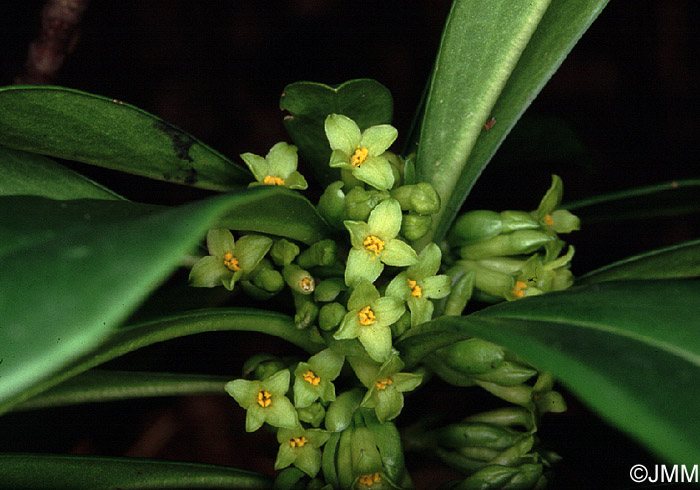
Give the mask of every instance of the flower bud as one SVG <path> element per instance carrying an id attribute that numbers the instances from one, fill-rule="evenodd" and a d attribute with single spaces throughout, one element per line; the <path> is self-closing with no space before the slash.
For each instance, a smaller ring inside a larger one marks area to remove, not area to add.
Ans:
<path id="1" fill-rule="evenodd" d="M 315 288 L 315 283 L 314 279 L 309 272 L 294 264 L 291 264 L 284 267 L 282 271 L 283 278 L 289 287 L 295 292 L 305 295 L 311 294 Z"/>
<path id="2" fill-rule="evenodd" d="M 303 268 L 309 268 L 319 266 L 329 266 L 335 263 L 337 254 L 337 245 L 335 241 L 330 239 L 317 242 L 300 254 L 297 260 L 298 265 Z"/>
<path id="3" fill-rule="evenodd" d="M 363 398 L 363 394 L 360 389 L 356 388 L 345 392 L 337 396 L 335 401 L 330 404 L 326 413 L 325 424 L 326 429 L 332 432 L 339 432 L 345 430 L 350 424 L 354 414 Z"/>
<path id="4" fill-rule="evenodd" d="M 268 378 L 279 371 L 287 368 L 287 366 L 282 360 L 275 356 L 268 354 L 259 354 L 250 358 L 244 363 L 242 371 L 243 377 L 253 377 L 254 379 L 263 380 Z"/>
<path id="5" fill-rule="evenodd" d="M 289 265 L 296 257 L 299 253 L 300 249 L 297 245 L 285 239 L 280 239 L 275 242 L 271 249 L 270 254 L 275 264 L 280 267 Z"/>
<path id="6" fill-rule="evenodd" d="M 323 406 L 320 402 L 315 402 L 307 407 L 303 408 L 296 407 L 297 411 L 300 421 L 308 423 L 317 428 L 320 426 L 324 419 L 326 412 Z"/>
<path id="7" fill-rule="evenodd" d="M 514 490 L 530 488 L 539 488 L 538 483 L 542 477 L 542 472 L 543 468 L 541 464 L 524 463 L 516 467 L 511 467 L 499 465 L 491 465 L 481 469 L 457 485 L 453 490 L 471 490 L 475 489 L 486 490 Z"/>
<path id="8" fill-rule="evenodd" d="M 325 331 L 330 331 L 337 327 L 342 321 L 347 312 L 347 311 L 343 305 L 337 302 L 332 302 L 321 307 L 319 314 L 319 328 Z"/>
<path id="9" fill-rule="evenodd" d="M 344 215 L 345 219 L 359 221 L 367 221 L 370 213 L 377 205 L 390 197 L 389 193 L 385 191 L 370 190 L 368 191 L 358 186 L 349 191 L 344 202 Z"/>
<path id="10" fill-rule="evenodd" d="M 440 208 L 440 198 L 435 189 L 431 184 L 422 182 L 414 185 L 405 185 L 394 189 L 391 193 L 391 197 L 395 199 L 400 203 L 402 210 L 407 211 L 412 211 L 424 215 L 430 215 L 438 212 Z"/>
<path id="11" fill-rule="evenodd" d="M 469 422 L 473 423 L 480 422 L 492 425 L 509 426 L 519 426 L 529 432 L 535 425 L 534 413 L 521 407 L 504 407 L 480 413 L 465 418 L 463 422 Z"/>
<path id="12" fill-rule="evenodd" d="M 536 370 L 515 362 L 505 361 L 495 369 L 484 373 L 474 375 L 474 378 L 503 386 L 517 386 L 525 382 L 537 374 Z"/>
<path id="13" fill-rule="evenodd" d="M 337 229 L 344 229 L 343 220 L 343 214 L 345 195 L 342 189 L 344 183 L 341 181 L 336 181 L 329 185 L 321 196 L 318 203 L 317 208 L 319 212 L 326 220 L 330 225 Z"/>
<path id="14" fill-rule="evenodd" d="M 469 259 L 476 260 L 490 257 L 529 254 L 543 248 L 549 243 L 557 241 L 556 237 L 540 231 L 532 230 L 520 230 L 507 234 L 497 236 L 487 240 L 472 244 L 463 246 L 460 251 L 460 254 L 463 259 Z"/>
<path id="15" fill-rule="evenodd" d="M 306 294 L 301 294 L 295 291 L 293 293 L 296 312 L 294 318 L 295 324 L 300 330 L 311 326 L 316 319 L 319 313 L 319 308 L 310 296 Z"/>
<path id="16" fill-rule="evenodd" d="M 523 434 L 522 432 L 504 427 L 499 427 L 483 423 L 475 423 L 461 422 L 463 423 L 453 424 L 437 429 L 434 433 L 436 440 L 442 447 L 455 449 L 465 447 L 478 447 L 501 451 L 510 447 L 520 440 Z"/>
<path id="17" fill-rule="evenodd" d="M 432 223 L 432 219 L 431 216 L 423 216 L 415 214 L 410 214 L 406 215 L 403 215 L 401 229 L 401 234 L 410 241 L 413 241 L 418 239 L 425 235 L 429 230 Z"/>
<path id="18" fill-rule="evenodd" d="M 322 302 L 327 302 L 334 301 L 343 290 L 344 292 L 347 288 L 343 279 L 335 277 L 337 278 L 330 278 L 323 281 L 316 285 L 314 293 L 314 300 Z"/>
<path id="19" fill-rule="evenodd" d="M 477 374 L 486 373 L 500 367 L 505 361 L 505 353 L 503 348 L 495 344 L 476 338 L 464 340 L 438 350 L 437 354 L 448 366 L 464 374 Z"/>
<path id="20" fill-rule="evenodd" d="M 529 213 L 521 211 L 505 211 L 500 213 L 486 210 L 474 210 L 466 213 L 458 217 L 448 234 L 448 240 L 451 246 L 456 247 L 475 243 L 493 238 L 501 234 L 522 230 L 535 230 L 541 227 L 536 219 Z"/>

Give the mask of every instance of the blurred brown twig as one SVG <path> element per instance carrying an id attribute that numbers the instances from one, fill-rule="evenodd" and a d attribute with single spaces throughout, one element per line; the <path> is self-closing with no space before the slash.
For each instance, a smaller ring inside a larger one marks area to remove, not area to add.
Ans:
<path id="1" fill-rule="evenodd" d="M 22 73 L 15 78 L 15 84 L 44 84 L 51 83 L 56 77 L 67 55 L 73 51 L 77 43 L 79 35 L 78 26 L 90 0 L 47 0 L 41 11 L 41 31 L 35 40 L 29 46 L 27 60 Z"/>

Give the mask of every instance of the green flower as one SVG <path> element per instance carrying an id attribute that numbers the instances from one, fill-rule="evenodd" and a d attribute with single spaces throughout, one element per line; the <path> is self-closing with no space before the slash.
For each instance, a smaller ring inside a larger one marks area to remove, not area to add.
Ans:
<path id="1" fill-rule="evenodd" d="M 252 432 L 258 429 L 266 422 L 272 426 L 292 429 L 300 427 L 297 413 L 291 402 L 285 395 L 288 390 L 290 381 L 290 371 L 285 369 L 278 372 L 263 381 L 250 381 L 239 379 L 233 380 L 225 385 L 226 391 L 247 411 L 246 418 L 246 432 Z"/>
<path id="2" fill-rule="evenodd" d="M 403 392 L 411 391 L 418 387 L 422 380 L 422 374 L 404 373 L 398 372 L 405 366 L 394 349 L 392 354 L 383 364 L 379 365 L 360 359 L 354 358 L 351 363 L 354 370 L 360 380 L 368 389 L 361 403 L 361 407 L 374 409 L 378 420 L 382 423 L 393 419 L 401 412 L 404 403 Z"/>
<path id="3" fill-rule="evenodd" d="M 394 185 L 394 175 L 390 164 L 383 154 L 397 138 L 398 133 L 395 128 L 387 124 L 372 126 L 361 133 L 359 128 L 353 120 L 343 115 L 331 114 L 325 119 L 325 132 L 332 150 L 330 161 L 330 166 L 351 172 L 353 177 L 380 190 L 388 190 Z"/>
<path id="4" fill-rule="evenodd" d="M 392 339 L 390 325 L 397 321 L 405 310 L 403 302 L 393 297 L 382 297 L 374 286 L 367 281 L 361 281 L 352 292 L 348 301 L 348 312 L 345 316 L 338 330 L 334 335 L 334 339 L 351 339 L 358 338 L 371 358 L 378 362 L 382 362 L 387 359 L 391 351 Z"/>
<path id="5" fill-rule="evenodd" d="M 401 228 L 402 216 L 399 203 L 395 200 L 389 199 L 378 204 L 372 211 L 369 216 L 368 222 L 347 220 L 344 223 L 350 234 L 352 248 L 349 253 L 345 274 L 346 285 L 353 286 L 363 279 L 373 283 L 384 269 L 384 264 L 392 266 L 409 266 L 415 264 L 418 260 L 417 254 L 408 244 L 396 238 Z"/>
<path id="6" fill-rule="evenodd" d="M 430 243 L 422 250 L 417 263 L 411 266 L 405 271 L 398 274 L 390 283 L 386 290 L 386 295 L 396 297 L 406 301 L 411 312 L 411 327 L 431 320 L 433 311 L 433 303 L 428 299 L 432 298 L 437 299 L 447 296 L 451 289 L 451 278 L 446 275 L 434 275 L 438 272 L 441 262 L 441 250 L 435 243 Z"/>
<path id="7" fill-rule="evenodd" d="M 317 474 L 321 466 L 321 452 L 320 447 L 328 441 L 330 434 L 322 429 L 311 429 L 305 430 L 301 428 L 290 429 L 282 428 L 277 433 L 277 439 L 280 444 L 280 448 L 274 466 L 275 470 L 279 470 L 292 464 L 312 478 Z"/>
<path id="8" fill-rule="evenodd" d="M 308 187 L 306 180 L 300 173 L 296 171 L 298 162 L 297 147 L 283 142 L 279 142 L 272 147 L 265 158 L 251 153 L 245 153 L 240 155 L 256 179 L 256 182 L 250 184 L 250 186 L 261 185 L 277 185 L 287 187 L 291 189 L 303 190 Z"/>
<path id="9" fill-rule="evenodd" d="M 336 353 L 330 349 L 326 349 L 311 357 L 308 362 L 300 362 L 295 370 L 294 393 L 294 403 L 296 407 L 303 408 L 307 407 L 319 398 L 324 402 L 330 402 L 335 400 L 335 389 L 332 381 L 338 377 L 344 362 L 344 357 Z"/>
<path id="10" fill-rule="evenodd" d="M 226 229 L 211 229 L 207 234 L 207 247 L 210 255 L 201 258 L 193 267 L 189 275 L 190 285 L 197 287 L 213 287 L 223 285 L 227 290 L 232 290 L 236 281 L 247 276 L 252 273 L 268 251 L 272 245 L 272 239 L 258 235 L 245 235 L 236 242 L 230 231 Z"/>
<path id="11" fill-rule="evenodd" d="M 552 184 L 540 203 L 537 210 L 532 212 L 532 216 L 538 221 L 545 230 L 549 230 L 558 233 L 568 233 L 580 229 L 580 219 L 567 210 L 556 210 L 561 201 L 563 193 L 563 184 L 560 178 L 556 175 L 552 175 Z"/>

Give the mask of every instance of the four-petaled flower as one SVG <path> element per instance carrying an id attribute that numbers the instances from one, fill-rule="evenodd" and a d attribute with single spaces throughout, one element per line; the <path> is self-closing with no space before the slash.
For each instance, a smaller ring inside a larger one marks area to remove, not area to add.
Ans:
<path id="1" fill-rule="evenodd" d="M 396 297 L 406 301 L 411 312 L 411 326 L 415 326 L 425 322 L 431 320 L 434 306 L 430 299 L 438 299 L 447 296 L 451 289 L 451 281 L 448 275 L 434 275 L 438 272 L 441 262 L 441 250 L 435 243 L 429 243 L 421 252 L 418 258 L 418 262 L 397 275 L 391 282 L 386 290 L 386 295 Z"/>
<path id="2" fill-rule="evenodd" d="M 318 473 L 321 465 L 321 452 L 319 448 L 326 443 L 330 436 L 327 431 L 319 429 L 306 429 L 300 428 L 288 429 L 282 428 L 277 433 L 277 439 L 280 444 L 280 448 L 274 466 L 275 470 L 280 470 L 292 464 L 312 478 Z"/>
<path id="3" fill-rule="evenodd" d="M 393 297 L 382 297 L 375 287 L 369 281 L 362 281 L 353 290 L 348 301 L 348 311 L 333 338 L 338 339 L 350 339 L 357 338 L 363 346 L 371 358 L 378 362 L 382 362 L 387 359 L 391 351 L 392 342 L 390 325 L 397 321 L 404 312 L 405 308 L 402 301 Z"/>
<path id="4" fill-rule="evenodd" d="M 409 266 L 415 264 L 418 260 L 416 252 L 406 243 L 396 237 L 400 231 L 402 219 L 400 204 L 396 200 L 390 199 L 377 205 L 370 214 L 367 222 L 348 220 L 343 221 L 350 234 L 352 248 L 349 253 L 345 273 L 345 281 L 348 286 L 353 286 L 363 279 L 373 283 L 382 272 L 385 264 L 392 266 Z"/>
<path id="5" fill-rule="evenodd" d="M 190 284 L 196 287 L 213 287 L 223 285 L 226 289 L 231 290 L 239 279 L 247 277 L 257 266 L 271 247 L 273 242 L 269 237 L 257 235 L 247 235 L 240 238 L 236 241 L 230 231 L 226 229 L 210 229 L 207 234 L 207 247 L 210 255 L 204 257 L 194 264 L 189 276 Z"/>
<path id="6" fill-rule="evenodd" d="M 378 420 L 383 423 L 396 417 L 402 410 L 404 401 L 402 392 L 413 390 L 419 386 L 422 380 L 422 374 L 406 373 L 399 372 L 405 365 L 398 356 L 398 352 L 394 350 L 388 359 L 381 366 L 366 359 L 358 358 L 351 359 L 351 364 L 360 381 L 369 389 L 361 402 L 362 407 L 374 409 Z"/>
<path id="7" fill-rule="evenodd" d="M 394 184 L 394 175 L 390 163 L 383 155 L 397 137 L 398 133 L 395 128 L 387 124 L 373 126 L 361 132 L 357 124 L 351 119 L 343 115 L 331 114 L 325 119 L 325 132 L 332 150 L 329 166 L 352 172 L 353 177 L 380 190 L 390 190 Z"/>
<path id="8" fill-rule="evenodd" d="M 266 422 L 272 426 L 291 429 L 301 426 L 295 409 L 291 402 L 285 395 L 289 388 L 290 380 L 290 370 L 284 369 L 261 381 L 251 381 L 240 379 L 233 380 L 225 385 L 226 391 L 247 411 L 246 418 L 246 432 L 252 432 L 258 429 Z"/>
<path id="9" fill-rule="evenodd" d="M 533 217 L 537 220 L 544 229 L 550 231 L 557 233 L 568 233 L 580 229 L 580 219 L 567 210 L 557 210 L 562 198 L 563 192 L 563 184 L 560 177 L 556 175 L 552 175 L 552 184 L 539 204 L 538 209 L 532 212 Z"/>
<path id="10" fill-rule="evenodd" d="M 319 398 L 324 402 L 330 402 L 335 400 L 335 389 L 332 381 L 338 377 L 344 363 L 344 357 L 330 349 L 326 349 L 311 357 L 307 362 L 300 362 L 295 370 L 294 391 L 294 402 L 296 407 L 300 408 L 304 408 L 309 406 Z"/>
<path id="11" fill-rule="evenodd" d="M 287 187 L 291 189 L 303 190 L 308 187 L 306 180 L 296 169 L 298 164 L 297 147 L 283 142 L 279 142 L 272 147 L 264 158 L 260 156 L 250 153 L 245 153 L 240 155 L 257 180 L 249 186 L 262 185 L 277 185 Z"/>

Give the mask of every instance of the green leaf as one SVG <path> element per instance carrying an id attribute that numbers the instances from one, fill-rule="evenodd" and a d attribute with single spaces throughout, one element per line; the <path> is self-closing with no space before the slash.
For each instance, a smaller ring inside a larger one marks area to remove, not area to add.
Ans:
<path id="1" fill-rule="evenodd" d="M 3 475 L 0 485 L 1 489 L 23 490 L 46 488 L 58 490 L 125 489 L 183 489 L 187 488 L 234 489 L 272 488 L 272 478 L 252 472 L 228 467 L 205 464 L 150 460 L 146 459 L 64 455 L 32 454 L 0 454 L 0 465 Z"/>
<path id="2" fill-rule="evenodd" d="M 590 272 L 576 279 L 576 285 L 591 284 L 606 281 L 640 279 L 652 280 L 657 279 L 686 278 L 700 276 L 700 240 L 694 240 L 647 252 L 621 260 Z"/>
<path id="3" fill-rule="evenodd" d="M 204 310 L 192 311 L 134 325 L 115 329 L 107 333 L 100 344 L 74 351 L 74 359 L 69 363 L 63 363 L 61 371 L 52 372 L 35 384 L 28 387 L 14 399 L 6 400 L 0 399 L 0 413 L 6 411 L 17 403 L 28 399 L 68 379 L 103 363 L 152 344 L 184 336 L 213 331 L 251 331 L 277 336 L 312 353 L 316 353 L 325 347 L 320 338 L 316 338 L 310 329 L 302 330 L 295 328 L 293 320 L 287 316 L 276 312 L 243 308 L 214 308 Z"/>
<path id="4" fill-rule="evenodd" d="M 115 200 L 123 198 L 114 192 L 67 168 L 50 159 L 43 156 L 0 146 L 0 195 L 33 195 L 62 200 L 87 198 Z"/>
<path id="5" fill-rule="evenodd" d="M 240 191 L 236 194 L 247 197 L 237 202 L 228 213 L 223 214 L 217 222 L 217 226 L 237 230 L 243 230 L 261 232 L 298 240 L 307 244 L 312 244 L 331 235 L 331 231 L 327 223 L 320 215 L 313 204 L 298 192 L 276 186 L 258 186 Z"/>
<path id="6" fill-rule="evenodd" d="M 580 217 L 585 225 L 620 220 L 634 220 L 661 217 L 676 217 L 683 214 L 692 214 L 700 212 L 700 179 L 688 179 L 623 190 L 562 204 L 560 208 L 570 210 L 575 210 L 575 214 Z"/>
<path id="7" fill-rule="evenodd" d="M 42 86 L 11 86 L 0 88 L 0 143 L 11 148 L 87 163 L 165 181 L 216 190 L 229 190 L 248 183 L 253 179 L 247 171 L 185 132 L 142 110 L 117 100 L 62 87 Z"/>
<path id="8" fill-rule="evenodd" d="M 391 122 L 393 110 L 393 102 L 390 91 L 377 81 L 369 79 L 359 79 L 348 81 L 334 88 L 324 84 L 312 82 L 296 82 L 285 87 L 280 102 L 280 108 L 289 112 L 284 121 L 285 127 L 304 160 L 310 163 L 319 182 L 325 186 L 340 179 L 340 171 L 329 167 L 331 151 L 324 129 L 325 118 L 330 114 L 342 114 L 354 120 L 362 131 L 372 126 Z"/>
<path id="9" fill-rule="evenodd" d="M 697 319 L 700 315 L 700 282 L 684 280 L 610 282 L 500 304 L 464 317 L 444 317 L 413 329 L 397 346 L 407 364 L 413 363 L 433 349 L 458 340 L 476 336 L 499 344 L 541 369 L 550 372 L 600 414 L 673 464 L 696 464 L 700 457 L 700 418 L 697 413 L 700 401 L 700 337 L 697 333 Z"/>
<path id="10" fill-rule="evenodd" d="M 428 93 L 416 164 L 419 180 L 432 183 L 442 198 L 443 207 L 434 218 L 432 230 L 419 241 L 418 248 L 428 242 L 442 239 L 467 195 L 484 168 L 512 127 L 606 4 L 608 0 L 569 0 L 509 1 L 481 2 L 477 0 L 458 0 L 453 5 L 444 33 Z M 488 131 L 482 128 L 490 117 L 495 117 L 496 124 Z"/>
<path id="11" fill-rule="evenodd" d="M 14 410 L 25 410 L 97 402 L 105 402 L 137 398 L 205 394 L 225 394 L 224 386 L 231 377 L 186 374 L 104 370 L 94 369 L 66 381 L 17 406 Z"/>
<path id="12" fill-rule="evenodd" d="M 122 320 L 176 267 L 183 256 L 202 240 L 207 229 L 216 226 L 220 221 L 243 225 L 261 221 L 259 231 L 288 233 L 294 238 L 313 241 L 315 230 L 311 212 L 314 208 L 304 198 L 283 190 L 254 189 L 176 208 L 168 208 L 122 201 L 88 200 L 57 201 L 33 196 L 0 196 L 0 310 L 4 314 L 0 332 L 0 377 L 0 412 L 27 395 L 30 388 L 49 378 L 76 357 L 97 347 Z M 290 207 L 273 209 L 262 201 L 273 199 Z M 260 212 L 278 213 L 281 218 L 260 219 Z"/>

